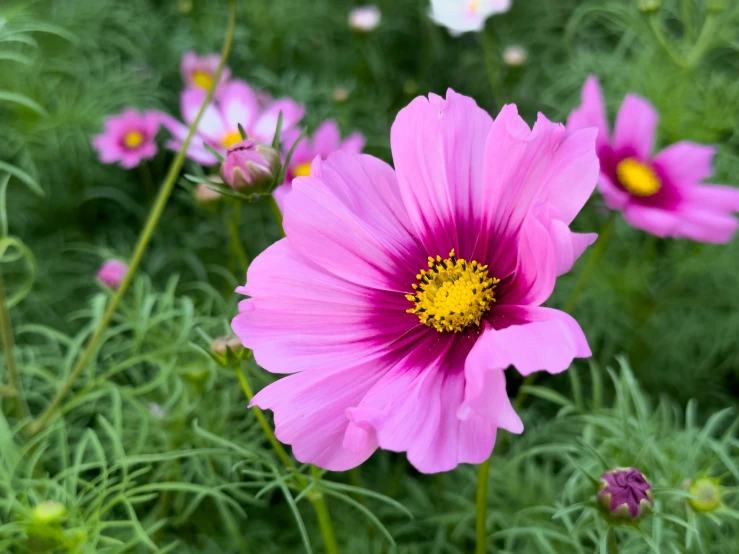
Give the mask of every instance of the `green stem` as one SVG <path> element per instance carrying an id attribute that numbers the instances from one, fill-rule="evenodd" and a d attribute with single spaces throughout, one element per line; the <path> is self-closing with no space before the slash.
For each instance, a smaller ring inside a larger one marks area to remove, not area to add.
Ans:
<path id="1" fill-rule="evenodd" d="M 335 554 L 339 553 L 330 515 L 319 486 L 316 491 L 311 491 L 307 496 L 315 509 L 324 542 L 326 554 Z M 261 409 L 253 405 L 252 409 L 261 427 L 279 458 L 287 468 L 295 470 L 296 466 L 274 434 Z M 236 373 L 242 389 L 249 402 L 253 399 L 253 394 L 241 366 L 236 366 Z M 316 483 L 320 483 L 321 476 L 320 471 L 317 467 L 311 465 L 311 474 Z M 309 483 L 300 475 L 296 473 L 296 479 L 300 488 L 305 489 Z"/>
<path id="2" fill-rule="evenodd" d="M 619 554 L 618 542 L 617 541 L 615 529 L 614 527 L 610 527 L 608 533 L 608 550 L 610 554 Z"/>
<path id="3" fill-rule="evenodd" d="M 252 409 L 258 421 L 268 440 L 275 451 L 278 457 L 286 467 L 294 469 L 295 465 L 281 444 L 276 438 L 261 409 L 253 405 Z M 237 366 L 236 373 L 242 389 L 249 402 L 253 399 L 253 393 L 241 367 Z"/>
<path id="4" fill-rule="evenodd" d="M 331 517 L 324 499 L 323 494 L 317 491 L 315 494 L 311 494 L 311 500 L 315 509 L 324 543 L 326 554 L 339 554 L 339 551 L 333 528 Z M 311 466 L 311 473 L 313 478 L 318 482 L 321 478 L 319 469 L 315 466 Z"/>
<path id="5" fill-rule="evenodd" d="M 17 418 L 22 419 L 29 414 L 28 407 L 25 402 L 22 392 L 21 384 L 14 357 L 14 339 L 12 325 L 6 299 L 3 277 L 0 270 L 0 332 L 2 339 L 2 343 L 6 370 L 8 375 L 8 388 L 15 398 L 15 407 Z"/>
<path id="6" fill-rule="evenodd" d="M 687 58 L 687 68 L 691 69 L 695 68 L 710 47 L 711 43 L 715 37 L 717 21 L 718 22 L 716 14 L 709 13 L 706 18 L 697 40 Z"/>
<path id="7" fill-rule="evenodd" d="M 490 457 L 479 466 L 476 496 L 476 545 L 475 554 L 485 554 L 488 552 L 487 535 L 487 519 L 486 515 L 487 505 L 487 496 L 489 480 Z"/>
<path id="8" fill-rule="evenodd" d="M 648 18 L 650 26 L 654 35 L 658 42 L 673 61 L 677 65 L 682 68 L 686 68 L 688 63 L 679 55 L 675 53 L 675 48 L 664 35 L 662 28 L 662 22 L 658 13 L 652 13 Z"/>
<path id="9" fill-rule="evenodd" d="M 248 258 L 241 244 L 239 229 L 240 231 L 241 211 L 241 201 L 237 199 L 233 202 L 231 218 L 229 225 L 229 232 L 231 243 L 231 247 L 232 253 L 235 257 L 239 266 L 239 270 L 245 273 L 249 264 Z"/>
<path id="10" fill-rule="evenodd" d="M 486 71 L 493 96 L 498 108 L 502 107 L 504 103 L 504 92 L 502 83 L 500 79 L 500 67 L 495 34 L 491 25 L 489 24 L 482 34 L 482 47 L 484 55 Z"/>
<path id="11" fill-rule="evenodd" d="M 279 227 L 281 236 L 284 237 L 285 235 L 283 224 L 283 218 L 282 213 L 279 207 L 274 198 L 271 194 L 269 197 L 270 207 L 274 217 Z"/>
<path id="12" fill-rule="evenodd" d="M 70 391 L 100 342 L 118 306 L 132 281 L 138 267 L 165 208 L 185 159 L 186 153 L 200 121 L 214 94 L 215 84 L 219 82 L 222 71 L 231 49 L 235 25 L 235 0 L 229 0 L 229 13 L 228 26 L 219 64 L 211 87 L 195 119 L 190 126 L 188 134 L 181 148 L 172 163 L 140 236 L 129 265 L 128 270 L 121 284 L 112 299 L 94 333 L 73 369 L 51 403 L 37 420 L 32 423 L 30 430 L 32 434 L 36 434 L 46 426 L 64 399 Z"/>

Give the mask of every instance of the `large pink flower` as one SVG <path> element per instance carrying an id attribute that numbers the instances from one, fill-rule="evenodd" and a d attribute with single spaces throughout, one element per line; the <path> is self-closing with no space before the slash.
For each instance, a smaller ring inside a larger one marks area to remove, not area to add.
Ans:
<path id="1" fill-rule="evenodd" d="M 610 135 L 601 88 L 596 77 L 592 76 L 586 80 L 582 92 L 582 104 L 569 115 L 567 126 L 570 130 L 592 127 L 598 128 L 596 146 L 601 168 L 598 183 L 599 189 L 609 207 L 614 210 L 620 210 L 630 225 L 661 237 L 677 237 L 712 243 L 723 243 L 730 240 L 739 223 L 732 213 L 739 210 L 739 190 L 731 187 L 700 184 L 713 173 L 712 161 L 716 147 L 685 141 L 678 142 L 653 155 L 658 114 L 651 104 L 641 97 L 631 94 L 627 95 L 616 118 L 613 136 Z"/>
<path id="2" fill-rule="evenodd" d="M 505 106 L 495 122 L 470 98 L 448 91 L 446 100 L 436 95 L 418 98 L 400 112 L 392 128 L 391 141 L 395 170 L 375 157 L 338 152 L 314 162 L 310 176 L 296 178 L 284 206 L 285 237 L 258 256 L 249 269 L 246 286 L 236 290 L 252 298 L 243 300 L 231 325 L 246 347 L 253 349 L 256 361 L 268 371 L 292 374 L 263 389 L 252 403 L 274 412 L 277 438 L 292 445 L 296 459 L 332 470 L 345 470 L 364 462 L 376 448 L 407 452 L 409 461 L 422 472 L 446 471 L 461 463 L 480 463 L 491 454 L 498 427 L 519 434 L 523 427 L 506 394 L 504 369 L 513 364 L 523 375 L 539 370 L 563 372 L 575 357 L 591 356 L 580 326 L 567 313 L 540 306 L 551 294 L 557 276 L 567 271 L 595 236 L 573 234 L 568 226 L 594 190 L 599 167 L 594 150 L 595 130 L 570 132 L 540 116 L 532 131 L 518 115 L 515 106 Z"/>
<path id="3" fill-rule="evenodd" d="M 343 151 L 349 153 L 360 153 L 365 146 L 365 137 L 359 132 L 354 132 L 342 141 L 340 130 L 336 122 L 328 119 L 319 125 L 314 134 L 312 139 L 304 138 L 295 148 L 286 172 L 285 183 L 274 191 L 275 198 L 281 207 L 285 196 L 291 189 L 292 180 L 296 177 L 309 175 L 312 161 L 318 156 L 322 159 L 326 159 L 330 154 L 336 151 Z M 284 142 L 286 151 L 289 151 L 301 133 L 297 128 L 287 132 Z"/>
<path id="4" fill-rule="evenodd" d="M 182 56 L 180 68 L 183 80 L 188 88 L 198 88 L 207 92 L 213 83 L 221 57 L 218 53 L 199 56 L 194 51 L 188 51 Z M 219 93 L 223 87 L 230 79 L 231 73 L 229 67 L 224 67 L 218 84 L 216 93 Z"/>
<path id="5" fill-rule="evenodd" d="M 94 137 L 92 143 L 98 154 L 100 161 L 104 163 L 111 163 L 118 162 L 123 168 L 132 168 L 138 165 L 142 160 L 153 158 L 158 150 L 155 140 L 159 127 L 159 116 L 154 112 L 150 111 L 142 114 L 134 109 L 127 108 L 121 114 L 110 116 L 104 121 L 104 132 Z"/>
<path id="6" fill-rule="evenodd" d="M 218 98 L 207 107 L 187 152 L 189 158 L 203 165 L 215 165 L 219 160 L 205 148 L 205 143 L 224 156 L 229 147 L 233 146 L 242 140 L 238 127 L 240 123 L 249 137 L 268 144 L 272 142 L 276 129 L 279 113 L 283 115 L 282 133 L 287 133 L 299 122 L 304 113 L 304 108 L 291 99 L 287 98 L 272 100 L 265 106 L 260 106 L 260 99 L 253 89 L 245 82 L 237 80 L 231 80 L 223 86 Z M 161 114 L 162 125 L 174 136 L 165 145 L 172 150 L 179 150 L 188 132 L 188 126 L 194 121 L 206 95 L 206 90 L 191 88 L 183 92 L 181 98 L 181 111 L 187 126 L 167 114 Z"/>

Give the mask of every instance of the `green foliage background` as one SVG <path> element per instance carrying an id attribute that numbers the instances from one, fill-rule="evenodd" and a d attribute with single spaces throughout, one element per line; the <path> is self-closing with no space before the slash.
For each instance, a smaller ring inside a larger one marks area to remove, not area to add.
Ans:
<path id="1" fill-rule="evenodd" d="M 0 429 L 0 552 L 322 552 L 322 544 L 313 509 L 282 470 L 247 405 L 232 369 L 220 367 L 206 353 L 211 337 L 225 334 L 236 307 L 235 286 L 244 280 L 231 257 L 223 209 L 204 210 L 193 201 L 191 187 L 184 179 L 171 199 L 136 280 L 98 350 L 52 425 L 32 439 L 22 433 L 23 415 L 12 397 L 4 398 Z M 606 552 L 607 526 L 592 505 L 593 489 L 588 477 L 614 465 L 640 466 L 656 488 L 655 514 L 639 527 L 618 529 L 621 552 L 737 552 L 739 463 L 736 410 L 739 385 L 739 241 L 717 246 L 651 238 L 616 218 L 603 256 L 575 297 L 570 295 L 587 263 L 587 255 L 561 280 L 549 304 L 560 308 L 575 298 L 571 311 L 588 335 L 595 358 L 527 390 L 524 436 L 501 439 L 493 457 L 487 515 L 491 552 Z M 511 12 L 491 18 L 484 33 L 451 37 L 428 19 L 426 0 L 378 0 L 384 18 L 378 30 L 362 35 L 347 28 L 348 0 L 241 0 L 230 66 L 234 75 L 276 95 L 288 95 L 305 104 L 307 128 L 334 117 L 346 133 L 358 128 L 368 137 L 367 152 L 390 161 L 389 130 L 395 114 L 415 96 L 452 87 L 494 114 L 504 102 L 515 102 L 528 122 L 540 111 L 560 122 L 577 103 L 584 78 L 596 72 L 604 88 L 612 118 L 626 91 L 645 95 L 660 111 L 659 144 L 688 139 L 719 145 L 714 182 L 737 184 L 739 162 L 739 6 L 727 0 L 665 0 L 655 13 L 641 9 L 661 2 L 613 0 L 516 0 Z M 202 53 L 220 50 L 226 21 L 225 2 L 198 0 L 48 0 L 0 3 L 0 200 L 2 268 L 17 345 L 13 352 L 32 415 L 38 415 L 51 400 L 101 316 L 109 295 L 95 283 L 94 273 L 105 257 L 128 257 L 173 154 L 162 149 L 145 173 L 99 164 L 89 144 L 106 116 L 128 106 L 178 111 L 180 55 L 190 48 Z M 326 496 L 343 553 L 465 553 L 473 550 L 475 470 L 467 465 L 445 475 L 421 476 L 399 455 L 380 452 L 354 474 L 330 474 L 309 486 Z M 280 235 L 265 202 L 245 205 L 238 234 L 251 259 Z M 722 479 L 723 507 L 712 513 L 696 513 L 686 504 L 685 481 L 705 475 Z M 49 498 L 63 503 L 69 511 L 63 523 L 42 529 L 32 520 L 32 507 Z M 598 231 L 609 217 L 597 194 L 574 223 L 579 230 Z M 528 61 L 517 69 L 502 64 L 502 49 L 515 43 L 527 48 Z M 251 384 L 260 389 L 270 378 L 249 361 L 245 363 Z M 333 99 L 338 87 L 349 91 L 345 102 Z M 149 408 L 154 402 L 167 411 L 163 419 Z M 510 371 L 512 396 L 521 383 Z M 0 384 L 7 385 L 5 361 Z"/>

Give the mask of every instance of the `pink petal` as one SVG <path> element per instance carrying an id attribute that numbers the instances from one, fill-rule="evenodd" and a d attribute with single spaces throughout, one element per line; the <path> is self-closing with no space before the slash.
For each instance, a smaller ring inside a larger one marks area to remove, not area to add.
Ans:
<path id="1" fill-rule="evenodd" d="M 601 171 L 598 178 L 598 188 L 605 201 L 606 205 L 613 210 L 622 210 L 630 200 L 630 194 L 623 189 L 617 186 L 613 183 L 609 175 Z"/>
<path id="2" fill-rule="evenodd" d="M 341 143 L 340 150 L 350 153 L 359 153 L 363 150 L 366 143 L 365 137 L 359 132 L 355 132 L 350 135 Z"/>
<path id="3" fill-rule="evenodd" d="M 723 185 L 716 185 L 702 184 L 685 188 L 680 191 L 684 201 L 702 209 L 711 210 L 724 213 L 739 212 L 739 188 Z"/>
<path id="4" fill-rule="evenodd" d="M 689 187 L 697 184 L 711 176 L 713 172 L 712 160 L 716 152 L 716 146 L 703 145 L 687 141 L 682 141 L 671 145 L 659 152 L 653 159 L 653 165 L 659 169 L 661 174 L 666 176 L 672 185 L 681 188 Z"/>
<path id="5" fill-rule="evenodd" d="M 300 255 L 287 238 L 272 245 L 253 261 L 248 271 L 247 286 L 236 290 L 253 298 L 240 302 L 239 313 L 232 322 L 232 328 L 245 346 L 254 350 L 255 359 L 263 367 L 272 372 L 286 373 L 318 368 L 341 368 L 360 361 L 366 362 L 377 358 L 386 351 L 389 345 L 418 324 L 416 316 L 405 313 L 408 302 L 403 296 L 365 288 L 332 275 Z"/>
<path id="6" fill-rule="evenodd" d="M 503 305 L 494 307 L 491 315 L 492 327 L 486 327 L 473 350 L 474 354 L 484 360 L 488 369 L 504 369 L 512 365 L 523 375 L 542 370 L 557 374 L 567 369 L 575 358 L 584 358 L 592 356 L 586 339 L 578 323 L 565 312 L 548 308 Z M 497 328 L 497 321 L 504 321 L 509 325 L 504 328 Z"/>
<path id="7" fill-rule="evenodd" d="M 391 168 L 376 158 L 335 152 L 323 164 L 317 157 L 318 172 L 312 170 L 311 177 L 299 177 L 293 181 L 293 191 L 286 197 L 284 213 L 284 227 L 290 243 L 305 256 L 336 275 L 352 282 L 379 289 L 405 291 L 414 280 L 419 268 L 425 267 L 426 253 L 419 247 L 408 227 L 408 216 L 400 200 L 394 173 Z"/>
<path id="8" fill-rule="evenodd" d="M 213 103 L 207 106 L 198 126 L 198 132 L 214 142 L 220 143 L 224 136 L 232 129 L 228 129 L 220 113 Z M 207 95 L 204 90 L 192 88 L 184 91 L 181 96 L 181 108 L 184 120 L 190 125 L 194 122 Z"/>
<path id="9" fill-rule="evenodd" d="M 237 129 L 239 123 L 246 130 L 250 129 L 253 122 L 257 119 L 259 110 L 256 95 L 249 85 L 243 81 L 233 80 L 223 86 L 219 98 L 219 102 L 225 123 L 228 129 L 234 130 Z"/>
<path id="10" fill-rule="evenodd" d="M 351 442 L 352 449 L 344 448 L 343 444 L 349 423 L 346 413 L 347 409 L 357 404 L 368 390 L 377 382 L 381 375 L 373 366 L 353 365 L 339 371 L 323 369 L 295 374 L 284 378 L 266 387 L 255 396 L 250 405 L 273 410 L 277 437 L 281 442 L 292 445 L 295 457 L 302 463 L 310 463 L 331 471 L 343 471 L 362 464 L 377 447 L 377 440 L 370 432 Z"/>
<path id="11" fill-rule="evenodd" d="M 432 331 L 377 382 L 356 407 L 346 410 L 352 424 L 346 432 L 354 432 L 356 426 L 370 436 L 375 436 L 381 448 L 399 452 L 406 450 L 409 462 L 420 471 L 426 473 L 447 471 L 462 463 L 480 463 L 490 456 L 495 441 L 496 425 L 487 415 L 468 411 L 461 420 L 456 414 L 464 398 L 465 381 L 462 369 L 469 348 L 456 344 L 455 339 L 440 341 L 436 332 Z M 345 440 L 348 447 L 353 442 Z"/>
<path id="12" fill-rule="evenodd" d="M 483 210 L 483 157 L 485 142 L 492 120 L 471 98 L 462 96 L 449 89 L 445 100 L 435 95 L 417 98 L 400 111 L 391 129 L 391 147 L 402 196 L 415 230 L 429 253 L 446 255 L 452 247 L 462 248 L 461 240 L 470 241 L 470 246 L 462 251 L 470 250 L 478 237 L 470 235 L 464 227 L 458 228 L 457 222 L 468 224 Z"/>
<path id="13" fill-rule="evenodd" d="M 633 226 L 660 237 L 684 238 L 707 243 L 725 243 L 731 240 L 739 223 L 734 217 L 724 213 L 683 202 L 679 205 L 678 209 L 672 211 L 635 204 L 629 204 L 623 214 L 627 222 Z"/>
<path id="14" fill-rule="evenodd" d="M 325 159 L 331 153 L 339 149 L 341 136 L 339 128 L 337 124 L 334 120 L 326 120 L 316 130 L 313 136 L 313 146 L 316 153 Z"/>
<path id="15" fill-rule="evenodd" d="M 622 104 L 616 119 L 613 138 L 613 146 L 616 151 L 624 150 L 631 151 L 642 161 L 647 161 L 650 157 L 654 147 L 655 133 L 658 121 L 658 114 L 654 107 L 646 100 L 636 95 L 627 94 Z"/>
<path id="16" fill-rule="evenodd" d="M 254 124 L 252 128 L 252 134 L 259 140 L 268 144 L 272 143 L 276 130 L 279 113 L 282 112 L 282 133 L 294 128 L 304 115 L 304 107 L 298 104 L 294 100 L 287 98 L 283 98 L 275 101 L 270 104 L 261 115 Z"/>
<path id="17" fill-rule="evenodd" d="M 566 126 L 570 130 L 575 130 L 589 128 L 593 127 L 597 129 L 596 146 L 599 150 L 602 146 L 609 144 L 609 129 L 606 112 L 605 104 L 599 82 L 595 74 L 588 77 L 583 86 L 581 94 L 582 102 L 580 106 L 571 112 L 568 117 Z"/>

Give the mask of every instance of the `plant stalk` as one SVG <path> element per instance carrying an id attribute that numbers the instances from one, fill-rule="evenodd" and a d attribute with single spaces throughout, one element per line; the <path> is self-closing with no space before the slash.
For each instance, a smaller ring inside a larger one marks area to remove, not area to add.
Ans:
<path id="1" fill-rule="evenodd" d="M 478 475 L 476 497 L 476 545 L 475 554 L 486 554 L 488 551 L 487 538 L 487 513 L 487 496 L 489 479 L 490 457 L 479 466 Z"/>
<path id="2" fill-rule="evenodd" d="M 6 370 L 8 375 L 8 392 L 12 392 L 14 397 L 16 416 L 21 419 L 28 415 L 28 407 L 23 396 L 21 384 L 14 357 L 14 339 L 9 310 L 7 305 L 2 271 L 0 271 L 0 334 L 2 339 L 2 343 Z"/>
<path id="3" fill-rule="evenodd" d="M 49 406 L 30 426 L 30 431 L 34 436 L 47 425 L 71 389 L 95 351 L 114 315 L 117 308 L 131 283 L 168 201 L 184 162 L 188 148 L 206 108 L 213 97 L 216 83 L 220 81 L 220 76 L 230 52 L 234 34 L 236 5 L 234 0 L 229 0 L 229 19 L 220 62 L 214 77 L 213 83 L 195 119 L 191 125 L 187 136 L 171 165 L 140 236 L 129 264 L 129 268 L 120 286 L 114 295 L 95 331 L 73 369 Z"/>

